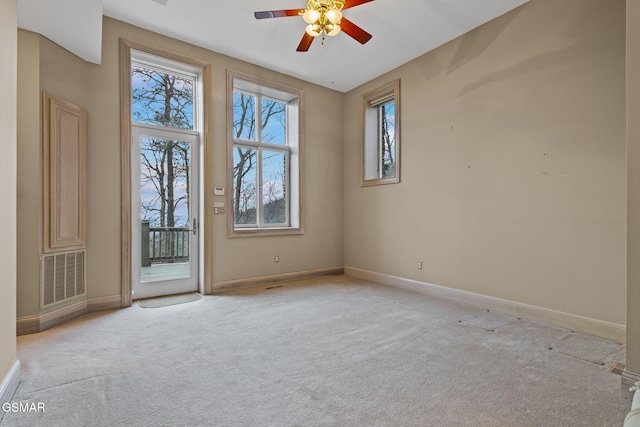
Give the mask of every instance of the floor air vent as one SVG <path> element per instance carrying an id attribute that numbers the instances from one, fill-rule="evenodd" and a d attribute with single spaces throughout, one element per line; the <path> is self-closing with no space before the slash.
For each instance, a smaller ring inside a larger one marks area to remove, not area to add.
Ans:
<path id="1" fill-rule="evenodd" d="M 64 252 L 51 254 L 46 254 L 42 256 L 42 277 L 41 275 L 42 306 L 45 307 L 58 303 L 63 302 L 86 293 L 85 256 L 85 251 Z"/>

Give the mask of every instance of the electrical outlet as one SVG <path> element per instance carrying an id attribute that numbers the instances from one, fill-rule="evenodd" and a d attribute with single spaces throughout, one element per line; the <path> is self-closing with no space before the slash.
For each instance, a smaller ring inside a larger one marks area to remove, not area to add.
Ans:
<path id="1" fill-rule="evenodd" d="M 422 270 L 423 265 L 422 261 L 419 261 L 417 264 L 417 268 L 420 270 Z"/>
<path id="2" fill-rule="evenodd" d="M 274 258 L 274 260 L 277 264 L 279 261 L 279 256 L 276 255 Z"/>

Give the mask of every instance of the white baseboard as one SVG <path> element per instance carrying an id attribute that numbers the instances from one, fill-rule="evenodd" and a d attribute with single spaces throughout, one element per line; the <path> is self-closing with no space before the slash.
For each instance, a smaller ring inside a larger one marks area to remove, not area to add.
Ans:
<path id="1" fill-rule="evenodd" d="M 85 299 L 46 313 L 40 314 L 40 331 L 43 331 L 66 322 L 87 313 L 87 300 Z"/>
<path id="2" fill-rule="evenodd" d="M 16 360 L 0 385 L 0 406 L 5 403 L 11 402 L 20 382 L 20 364 L 19 360 Z M 4 415 L 4 411 L 0 410 L 0 422 Z"/>
<path id="3" fill-rule="evenodd" d="M 103 311 L 118 309 L 122 308 L 122 299 L 121 295 L 114 295 L 112 296 L 96 298 L 89 299 L 87 302 L 87 310 L 89 313 Z"/>
<path id="4" fill-rule="evenodd" d="M 40 332 L 40 318 L 39 314 L 34 316 L 26 316 L 17 318 L 16 323 L 16 333 L 18 336 L 32 334 Z"/>
<path id="5" fill-rule="evenodd" d="M 512 301 L 422 282 L 351 267 L 345 267 L 345 274 L 373 281 L 382 284 L 418 292 L 428 295 L 451 299 L 470 304 L 486 309 L 500 311 L 515 316 L 532 320 L 607 339 L 623 344 L 626 340 L 626 326 L 540 307 L 524 304 Z"/>
<path id="6" fill-rule="evenodd" d="M 16 319 L 16 333 L 18 336 L 41 332 L 83 315 L 87 313 L 88 303 L 86 299 L 82 299 L 72 304 L 64 306 L 48 312 L 33 316 L 20 317 Z"/>
<path id="7" fill-rule="evenodd" d="M 344 274 L 344 267 L 332 267 L 319 269 L 294 272 L 266 276 L 215 282 L 212 285 L 211 293 L 214 294 L 246 289 L 261 287 L 269 284 L 280 283 L 296 280 L 301 280 L 326 275 L 339 275 Z"/>

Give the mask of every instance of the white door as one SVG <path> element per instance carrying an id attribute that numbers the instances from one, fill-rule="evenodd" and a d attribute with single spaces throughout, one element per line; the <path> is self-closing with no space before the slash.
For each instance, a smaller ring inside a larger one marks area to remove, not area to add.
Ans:
<path id="1" fill-rule="evenodd" d="M 132 129 L 132 268 L 133 299 L 198 291 L 198 248 L 199 222 L 197 217 L 198 209 L 198 135 L 195 131 L 170 129 L 157 126 L 135 125 Z"/>

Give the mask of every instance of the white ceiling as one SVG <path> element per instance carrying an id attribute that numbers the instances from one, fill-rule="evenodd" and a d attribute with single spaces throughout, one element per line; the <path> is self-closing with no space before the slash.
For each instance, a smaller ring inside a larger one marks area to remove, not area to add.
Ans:
<path id="1" fill-rule="evenodd" d="M 344 16 L 374 36 L 367 44 L 362 45 L 343 33 L 325 40 L 324 46 L 319 39 L 314 41 L 309 51 L 305 53 L 296 52 L 296 48 L 304 32 L 305 24 L 301 18 L 293 17 L 255 20 L 253 11 L 305 8 L 306 0 L 239 0 L 225 1 L 201 0 L 18 0 L 18 27 L 39 33 L 89 62 L 100 63 L 101 51 L 102 15 L 110 17 L 308 81 L 344 92 L 399 66 L 527 2 L 529 0 L 377 0 L 345 10 Z"/>

